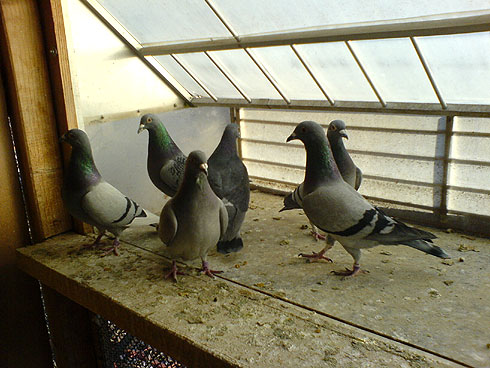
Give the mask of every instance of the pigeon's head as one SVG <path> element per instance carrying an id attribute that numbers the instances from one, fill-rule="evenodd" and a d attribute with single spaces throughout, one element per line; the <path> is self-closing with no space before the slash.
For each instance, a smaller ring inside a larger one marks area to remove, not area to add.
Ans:
<path id="1" fill-rule="evenodd" d="M 287 138 L 286 142 L 297 139 L 301 140 L 306 146 L 311 142 L 322 140 L 326 140 L 325 135 L 324 129 L 317 123 L 312 121 L 304 121 L 298 124 L 292 134 Z"/>
<path id="2" fill-rule="evenodd" d="M 193 174 L 193 175 L 197 176 L 201 173 L 208 174 L 208 167 L 206 155 L 201 151 L 197 150 L 191 152 L 188 156 L 186 163 L 186 170 Z"/>
<path id="3" fill-rule="evenodd" d="M 137 132 L 138 134 L 142 132 L 142 131 L 146 129 L 148 130 L 152 129 L 161 123 L 159 119 L 156 115 L 152 114 L 146 114 L 141 117 L 139 127 Z"/>
<path id="4" fill-rule="evenodd" d="M 345 122 L 341 120 L 333 120 L 329 125 L 327 132 L 327 135 L 330 141 L 332 139 L 337 139 L 344 138 L 348 139 Z"/>
<path id="5" fill-rule="evenodd" d="M 68 131 L 60 138 L 60 142 L 64 142 L 70 145 L 74 148 L 83 148 L 90 147 L 90 142 L 88 137 L 86 133 L 83 131 L 79 129 L 72 129 Z"/>
<path id="6" fill-rule="evenodd" d="M 238 127 L 238 125 L 236 124 L 230 123 L 232 124 L 228 124 L 225 128 L 224 134 L 232 138 L 238 138 L 240 137 L 240 133 Z"/>

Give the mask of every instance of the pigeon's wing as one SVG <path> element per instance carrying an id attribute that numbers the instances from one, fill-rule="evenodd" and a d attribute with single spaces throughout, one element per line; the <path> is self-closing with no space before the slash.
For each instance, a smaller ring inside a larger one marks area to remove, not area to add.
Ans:
<path id="1" fill-rule="evenodd" d="M 358 190 L 362 182 L 363 177 L 362 172 L 357 166 L 356 169 L 356 177 L 354 189 Z"/>
<path id="2" fill-rule="evenodd" d="M 208 160 L 209 166 L 209 174 L 208 179 L 211 187 L 217 196 L 222 199 L 225 199 L 241 211 L 246 212 L 248 208 L 250 196 L 249 179 L 247 170 L 245 166 L 239 158 L 225 162 L 212 157 Z"/>
<path id="3" fill-rule="evenodd" d="M 171 192 L 176 193 L 180 184 L 182 180 L 185 166 L 185 156 L 181 155 L 169 160 L 160 170 L 160 177 L 163 182 L 168 186 Z"/>
<path id="4" fill-rule="evenodd" d="M 436 238 L 436 236 L 429 232 L 408 226 L 405 224 L 388 216 L 382 211 L 376 207 L 376 219 L 375 226 L 370 234 L 364 239 L 369 240 L 374 240 L 382 244 L 396 244 L 413 240 L 425 240 L 430 242 L 431 240 Z"/>
<path id="5" fill-rule="evenodd" d="M 124 195 L 118 190 L 110 184 L 104 181 L 102 181 L 91 187 L 87 193 L 81 198 L 81 207 L 85 213 L 91 217 L 97 224 L 109 227 L 123 227 L 128 225 L 133 221 L 135 217 L 141 214 L 142 210 L 138 204 Z"/>
<path id="6" fill-rule="evenodd" d="M 362 238 L 368 235 L 372 230 L 374 226 L 373 221 L 376 209 L 367 201 L 353 188 L 344 181 L 339 180 L 327 186 L 321 186 L 304 197 L 303 202 L 303 208 L 306 214 L 312 223 L 324 231 L 331 234 L 345 237 Z"/>
<path id="7" fill-rule="evenodd" d="M 172 199 L 170 199 L 163 208 L 160 216 L 160 220 L 159 224 L 158 231 L 159 236 L 163 243 L 169 246 L 174 238 L 177 232 L 178 224 L 177 219 L 173 210 L 172 205 Z"/>
<path id="8" fill-rule="evenodd" d="M 296 186 L 295 190 L 285 197 L 283 202 L 284 206 L 280 211 L 294 209 L 301 209 L 302 207 L 303 193 L 303 187 L 304 183 L 302 183 L 297 187 Z"/>
<path id="9" fill-rule="evenodd" d="M 220 238 L 221 240 L 224 236 L 226 232 L 228 225 L 228 214 L 226 209 L 225 206 L 221 200 L 220 201 L 219 215 L 220 227 Z"/>

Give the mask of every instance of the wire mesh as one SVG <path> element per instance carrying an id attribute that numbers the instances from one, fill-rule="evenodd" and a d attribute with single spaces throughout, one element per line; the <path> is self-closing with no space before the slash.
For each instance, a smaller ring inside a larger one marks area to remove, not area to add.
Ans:
<path id="1" fill-rule="evenodd" d="M 162 352 L 159 351 L 120 328 L 110 321 L 105 319 L 97 314 L 94 318 L 99 344 L 99 359 L 103 368 L 185 368 L 185 366 L 175 360 Z"/>

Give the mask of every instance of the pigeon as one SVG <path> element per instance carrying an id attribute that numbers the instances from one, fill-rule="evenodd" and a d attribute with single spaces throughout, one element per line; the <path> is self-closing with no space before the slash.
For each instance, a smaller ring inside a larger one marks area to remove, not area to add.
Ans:
<path id="1" fill-rule="evenodd" d="M 176 193 L 182 179 L 186 157 L 172 139 L 164 125 L 156 115 L 152 114 L 147 114 L 141 117 L 138 134 L 147 129 L 149 134 L 147 166 L 147 170 L 152 183 L 161 191 L 169 196 L 173 197 Z"/>
<path id="2" fill-rule="evenodd" d="M 106 231 L 112 233 L 115 237 L 111 248 L 107 249 L 107 254 L 111 252 L 118 256 L 119 238 L 120 234 L 131 224 L 136 223 L 143 225 L 148 225 L 158 222 L 158 217 L 141 207 L 134 201 L 126 196 L 102 178 L 94 162 L 89 138 L 84 131 L 77 129 L 71 129 L 61 137 L 61 141 L 73 146 L 67 169 L 64 175 L 62 190 L 62 201 L 72 216 L 95 227 L 99 230 L 99 234 L 92 246 L 99 245 L 102 237 Z M 146 218 L 138 223 L 137 218 Z"/>
<path id="3" fill-rule="evenodd" d="M 327 134 L 327 138 L 330 144 L 335 161 L 343 179 L 356 190 L 360 187 L 362 180 L 362 172 L 354 163 L 343 143 L 343 138 L 348 139 L 345 122 L 341 120 L 334 120 L 329 123 Z M 303 190 L 303 182 L 297 188 L 284 199 L 284 206 L 280 211 L 298 208 L 302 208 L 302 199 L 304 195 Z M 324 259 L 331 262 L 333 261 L 329 258 L 323 255 L 333 246 L 335 241 L 332 237 L 327 235 L 327 244 L 320 252 L 311 254 L 300 254 L 301 257 L 305 257 L 311 260 L 315 260 Z M 311 232 L 315 240 L 325 240 L 325 237 L 319 233 L 315 225 L 310 222 L 312 230 Z"/>
<path id="4" fill-rule="evenodd" d="M 379 245 L 396 245 L 403 244 L 441 258 L 451 258 L 448 254 L 439 247 L 430 243 L 437 237 L 429 232 L 405 225 L 401 222 L 390 217 L 371 204 L 351 186 L 344 181 L 337 166 L 322 127 L 317 123 L 310 121 L 300 122 L 286 141 L 300 139 L 303 143 L 307 153 L 307 157 L 302 204 L 306 215 L 316 226 L 337 240 L 354 259 L 353 270 L 347 269 L 343 271 L 333 271 L 336 275 L 353 276 L 361 272 L 360 263 L 361 249 L 373 247 Z"/>
<path id="5" fill-rule="evenodd" d="M 158 233 L 161 240 L 166 245 L 173 260 L 171 270 L 164 278 L 172 278 L 177 282 L 177 274 L 183 274 L 177 270 L 176 259 L 181 259 L 185 261 L 192 260 L 200 257 L 202 261 L 202 272 L 211 277 L 220 271 L 211 270 L 207 261 L 207 251 L 225 235 L 228 224 L 228 216 L 225 206 L 212 190 L 208 181 L 208 167 L 205 154 L 201 151 L 192 151 L 186 161 L 183 179 L 176 194 L 166 203 L 161 212 Z"/>
<path id="6" fill-rule="evenodd" d="M 250 197 L 249 179 L 247 169 L 239 157 L 237 152 L 236 141 L 240 135 L 237 124 L 228 124 L 225 128 L 220 142 L 208 161 L 209 169 L 209 173 L 208 177 L 210 185 L 214 192 L 224 203 L 228 213 L 228 228 L 223 238 L 218 242 L 217 247 L 219 252 L 225 254 L 238 251 L 243 248 L 243 242 L 240 236 L 240 229 L 248 209 Z"/>
<path id="7" fill-rule="evenodd" d="M 238 156 L 236 148 L 236 139 L 239 135 L 237 124 L 230 124 L 225 128 L 220 142 L 208 161 L 209 169 L 208 179 L 212 189 L 218 197 L 224 201 L 229 214 L 229 225 L 225 236 L 217 245 L 218 252 L 225 254 L 243 249 L 243 242 L 240 236 L 240 229 L 248 209 L 250 195 L 248 175 L 246 168 Z M 164 125 L 155 114 L 146 114 L 141 118 L 138 133 L 146 129 L 149 133 L 147 169 L 151 180 L 161 191 L 170 196 L 174 196 L 183 176 L 186 157 L 171 138 Z"/>

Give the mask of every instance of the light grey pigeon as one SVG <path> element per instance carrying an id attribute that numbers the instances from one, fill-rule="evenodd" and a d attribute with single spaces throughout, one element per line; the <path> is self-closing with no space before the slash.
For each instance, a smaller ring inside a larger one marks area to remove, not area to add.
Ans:
<path id="1" fill-rule="evenodd" d="M 206 157 L 202 151 L 194 151 L 189 154 L 186 162 L 183 180 L 175 196 L 168 201 L 162 209 L 158 231 L 159 236 L 163 243 L 167 245 L 171 256 L 173 259 L 171 271 L 167 274 L 166 278 L 172 277 L 177 282 L 177 274 L 182 274 L 177 270 L 176 259 L 181 259 L 185 261 L 192 260 L 200 257 L 202 261 L 202 271 L 210 277 L 219 272 L 210 269 L 207 260 L 207 251 L 221 239 L 226 231 L 228 223 L 228 216 L 225 206 L 212 190 L 208 182 Z"/>
<path id="2" fill-rule="evenodd" d="M 208 161 L 209 169 L 209 173 L 208 177 L 210 185 L 214 192 L 224 203 L 228 213 L 228 228 L 223 238 L 218 242 L 217 247 L 218 251 L 224 254 L 238 251 L 243 248 L 243 242 L 240 236 L 240 229 L 248 209 L 250 197 L 249 179 L 247 169 L 239 157 L 237 151 L 236 140 L 240 135 L 237 124 L 228 124 L 225 128 L 220 142 Z"/>
<path id="3" fill-rule="evenodd" d="M 64 204 L 72 216 L 99 229 L 99 234 L 92 246 L 98 245 L 106 230 L 116 236 L 112 246 L 107 253 L 113 252 L 118 256 L 119 238 L 120 234 L 131 224 L 136 223 L 138 218 L 146 218 L 139 224 L 148 225 L 158 222 L 158 217 L 145 210 L 110 184 L 103 180 L 95 164 L 93 157 L 89 139 L 84 131 L 77 129 L 71 129 L 61 137 L 61 141 L 73 146 L 68 166 L 64 176 L 62 188 L 62 198 Z"/>
<path id="4" fill-rule="evenodd" d="M 360 187 L 362 180 L 362 172 L 354 163 L 343 143 L 343 138 L 348 139 L 345 122 L 341 120 L 334 120 L 328 125 L 327 136 L 333 155 L 335 161 L 343 179 L 356 190 Z M 302 199 L 304 195 L 303 190 L 303 182 L 297 188 L 284 199 L 284 206 L 280 211 L 298 208 L 302 208 Z M 305 257 L 311 260 L 315 260 L 324 259 L 332 263 L 332 260 L 324 255 L 334 244 L 335 240 L 331 236 L 327 236 L 327 244 L 320 252 L 311 254 L 305 254 L 301 253 L 300 256 Z M 325 237 L 319 233 L 315 225 L 310 221 L 312 230 L 312 234 L 316 240 L 325 239 Z"/>
<path id="5" fill-rule="evenodd" d="M 152 182 L 156 187 L 169 196 L 174 196 L 179 186 L 183 176 L 184 168 L 186 157 L 172 139 L 164 125 L 156 115 L 152 114 L 147 114 L 141 117 L 138 134 L 145 130 L 149 132 L 147 167 L 147 171 Z"/>
<path id="6" fill-rule="evenodd" d="M 360 265 L 361 249 L 373 247 L 379 245 L 394 245 L 403 244 L 441 258 L 451 258 L 440 248 L 431 244 L 433 238 L 437 238 L 434 234 L 408 226 L 388 216 L 371 204 L 351 186 L 343 180 L 337 167 L 322 127 L 317 123 L 310 121 L 304 121 L 297 126 L 291 135 L 287 138 L 287 142 L 297 139 L 301 140 L 305 146 L 307 157 L 305 176 L 303 191 L 303 208 L 310 221 L 342 244 L 344 248 L 354 259 L 353 269 L 334 273 L 339 275 L 353 276 L 360 272 Z"/>

